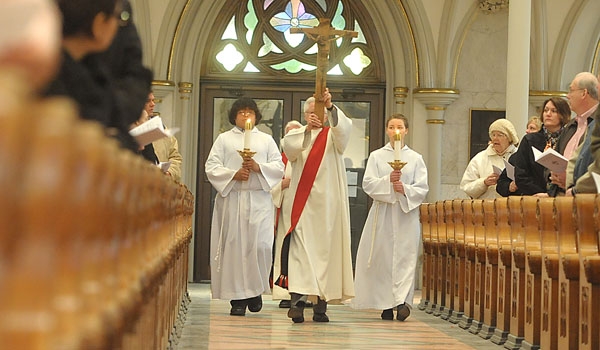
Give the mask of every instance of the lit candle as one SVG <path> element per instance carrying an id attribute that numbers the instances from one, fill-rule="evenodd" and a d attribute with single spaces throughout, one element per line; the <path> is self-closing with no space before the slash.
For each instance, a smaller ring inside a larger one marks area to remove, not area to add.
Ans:
<path id="1" fill-rule="evenodd" d="M 245 124 L 244 141 L 244 149 L 250 149 L 250 138 L 252 127 L 253 129 L 252 123 L 250 118 L 248 118 Z"/>
<path id="2" fill-rule="evenodd" d="M 400 131 L 398 128 L 394 137 L 394 160 L 401 160 L 402 136 L 401 134 L 400 136 Z"/>

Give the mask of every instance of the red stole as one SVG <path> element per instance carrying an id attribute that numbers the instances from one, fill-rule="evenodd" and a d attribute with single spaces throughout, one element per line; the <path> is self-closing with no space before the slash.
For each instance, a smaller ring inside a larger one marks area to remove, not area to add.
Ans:
<path id="1" fill-rule="evenodd" d="M 291 217 L 291 225 L 284 238 L 281 256 L 281 274 L 278 278 L 275 284 L 286 289 L 288 288 L 288 264 L 290 237 L 296 226 L 303 211 L 317 175 L 325 150 L 327 143 L 327 138 L 330 127 L 325 127 L 317 136 L 313 145 L 305 162 L 303 171 L 298 184 L 292 208 Z"/>

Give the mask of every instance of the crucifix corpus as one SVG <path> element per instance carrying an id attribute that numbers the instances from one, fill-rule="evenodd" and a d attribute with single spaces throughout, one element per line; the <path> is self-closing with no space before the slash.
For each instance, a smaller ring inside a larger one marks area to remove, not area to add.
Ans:
<path id="1" fill-rule="evenodd" d="M 330 19 L 324 18 L 319 18 L 319 26 L 310 28 L 291 28 L 290 33 L 303 33 L 317 43 L 318 48 L 315 90 L 314 96 L 315 100 L 315 113 L 323 123 L 325 105 L 323 100 L 323 96 L 326 86 L 326 76 L 328 69 L 329 58 L 330 42 L 342 37 L 358 37 L 358 32 L 346 30 L 337 30 L 330 26 Z"/>

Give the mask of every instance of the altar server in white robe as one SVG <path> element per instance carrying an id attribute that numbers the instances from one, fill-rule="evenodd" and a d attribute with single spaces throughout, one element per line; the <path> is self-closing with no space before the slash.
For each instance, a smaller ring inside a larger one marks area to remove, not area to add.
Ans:
<path id="1" fill-rule="evenodd" d="M 308 125 L 291 131 L 284 137 L 283 149 L 293 167 L 289 192 L 294 194 L 291 217 L 291 223 L 282 247 L 281 273 L 275 284 L 289 289 L 291 297 L 291 307 L 287 314 L 295 324 L 304 321 L 303 312 L 308 296 L 317 296 L 313 308 L 313 322 L 328 322 L 329 318 L 326 314 L 327 302 L 339 303 L 354 297 L 350 235 L 349 207 L 346 174 L 342 156 L 350 139 L 352 122 L 339 108 L 332 103 L 330 94 L 327 89 L 323 97 L 326 113 L 325 124 L 328 120 L 330 127 L 325 127 L 315 113 L 315 100 L 311 97 L 304 104 L 304 116 Z"/>
<path id="2" fill-rule="evenodd" d="M 393 170 L 389 163 L 395 161 L 394 138 L 397 131 L 402 135 L 406 135 L 408 128 L 408 119 L 400 114 L 394 114 L 386 120 L 386 132 L 390 140 L 385 146 L 372 152 L 369 156 L 362 184 L 364 192 L 374 199 L 364 226 L 356 257 L 355 286 L 356 297 L 351 301 L 351 306 L 358 309 L 382 309 L 381 319 L 394 320 L 393 308 L 397 311 L 396 319 L 403 321 L 409 316 L 413 298 L 415 275 L 421 237 L 419 207 L 428 193 L 427 169 L 421 155 L 405 145 L 401 149 L 400 159 L 407 164 L 400 170 Z"/>
<path id="3" fill-rule="evenodd" d="M 215 199 L 211 228 L 211 289 L 213 299 L 230 299 L 232 316 L 245 316 L 246 307 L 252 312 L 259 312 L 262 307 L 262 294 L 270 294 L 269 274 L 271 270 L 273 241 L 274 211 L 270 190 L 281 181 L 284 169 L 281 154 L 273 138 L 254 127 L 263 117 L 252 99 L 242 98 L 235 101 L 229 113 L 229 120 L 234 127 L 218 136 L 212 147 L 205 165 L 207 177 L 217 192 Z M 237 150 L 242 150 L 245 145 L 256 154 L 251 158 L 242 159 Z"/>
<path id="4" fill-rule="evenodd" d="M 282 155 L 285 168 L 285 175 L 281 182 L 272 189 L 271 193 L 276 210 L 275 227 L 275 240 L 274 249 L 275 251 L 273 265 L 273 275 L 275 279 L 280 275 L 281 251 L 283 240 L 290 226 L 290 218 L 293 200 L 293 193 L 289 193 L 288 189 L 291 181 L 292 167 L 291 163 L 287 161 L 287 157 L 284 152 Z M 289 293 L 286 289 L 282 288 L 277 285 L 273 285 L 273 289 L 272 300 L 280 300 L 279 308 L 288 308 L 291 306 Z M 285 125 L 285 135 L 291 130 L 302 127 L 302 124 L 296 120 L 292 120 Z"/>

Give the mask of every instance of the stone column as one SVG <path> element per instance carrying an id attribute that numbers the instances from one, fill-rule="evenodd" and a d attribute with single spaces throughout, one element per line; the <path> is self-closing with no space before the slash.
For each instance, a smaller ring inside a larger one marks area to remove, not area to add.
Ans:
<path id="1" fill-rule="evenodd" d="M 178 88 L 179 101 L 176 103 L 175 112 L 175 120 L 178 126 L 180 126 L 182 131 L 177 137 L 179 146 L 179 150 L 184 158 L 182 165 L 182 183 L 186 184 L 195 194 L 196 187 L 194 174 L 194 170 L 197 169 L 197 160 L 192 157 L 186 157 L 186 155 L 191 155 L 197 147 L 194 141 L 198 134 L 197 118 L 192 118 L 193 108 L 193 83 L 189 82 L 180 82 L 177 84 Z M 188 279 L 193 280 L 194 260 L 195 235 L 193 235 L 189 245 L 188 268 Z"/>
<path id="2" fill-rule="evenodd" d="M 530 43 L 531 21 L 531 0 L 521 0 L 517 1 L 511 1 L 509 5 L 508 32 L 507 73 L 506 100 L 506 116 L 514 125 L 517 130 L 525 130 L 528 117 L 529 74 L 530 60 Z"/>
<path id="3" fill-rule="evenodd" d="M 446 108 L 459 97 L 459 90 L 440 88 L 418 88 L 413 91 L 413 96 L 425 106 L 427 113 L 428 145 L 429 144 L 427 161 L 429 189 L 428 198 L 429 203 L 441 200 L 441 168 L 442 138 L 443 124 L 445 123 L 444 116 Z"/>

